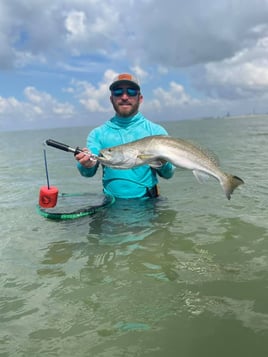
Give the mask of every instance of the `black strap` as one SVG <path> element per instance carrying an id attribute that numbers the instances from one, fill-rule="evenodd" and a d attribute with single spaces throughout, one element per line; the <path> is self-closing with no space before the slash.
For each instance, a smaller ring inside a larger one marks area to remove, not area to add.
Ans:
<path id="1" fill-rule="evenodd" d="M 155 198 L 159 196 L 159 192 L 158 185 L 156 185 L 151 188 L 146 187 L 148 188 L 146 188 L 146 192 L 145 197 Z"/>

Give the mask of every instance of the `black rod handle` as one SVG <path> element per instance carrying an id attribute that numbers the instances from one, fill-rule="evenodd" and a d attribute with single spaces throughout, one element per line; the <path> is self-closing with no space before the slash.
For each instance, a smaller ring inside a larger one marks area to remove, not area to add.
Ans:
<path id="1" fill-rule="evenodd" d="M 63 143 L 50 139 L 48 139 L 47 141 L 46 139 L 46 144 L 53 147 L 67 152 L 71 152 L 75 155 L 81 152 L 82 150 L 78 147 L 75 149 Z"/>

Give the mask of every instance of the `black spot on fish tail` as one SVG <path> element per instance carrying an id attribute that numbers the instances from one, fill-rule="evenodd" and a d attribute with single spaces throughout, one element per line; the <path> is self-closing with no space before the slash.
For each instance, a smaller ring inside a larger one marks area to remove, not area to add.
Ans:
<path id="1" fill-rule="evenodd" d="M 233 177 L 241 182 L 241 184 L 244 184 L 244 181 L 240 178 L 237 176 L 233 176 Z"/>
<path id="2" fill-rule="evenodd" d="M 227 198 L 229 200 L 231 199 L 231 195 L 233 192 L 239 185 L 244 184 L 244 181 L 240 178 L 238 176 L 234 176 L 229 174 L 226 174 L 224 180 L 222 181 L 222 185 Z"/>

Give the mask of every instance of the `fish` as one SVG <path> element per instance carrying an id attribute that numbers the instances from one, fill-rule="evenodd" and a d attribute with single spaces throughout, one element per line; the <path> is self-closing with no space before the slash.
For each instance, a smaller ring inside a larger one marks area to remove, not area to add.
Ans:
<path id="1" fill-rule="evenodd" d="M 214 177 L 220 184 L 228 200 L 230 200 L 233 192 L 239 185 L 244 184 L 243 180 L 237 176 L 225 172 L 220 168 L 219 163 L 215 155 L 195 145 L 187 140 L 164 135 L 153 135 L 121 145 L 102 149 L 97 159 L 102 165 L 117 169 L 129 169 L 143 165 L 150 165 L 153 169 L 161 168 L 166 162 L 170 162 L 176 167 L 191 170 L 198 182 L 203 183 L 209 177 Z"/>

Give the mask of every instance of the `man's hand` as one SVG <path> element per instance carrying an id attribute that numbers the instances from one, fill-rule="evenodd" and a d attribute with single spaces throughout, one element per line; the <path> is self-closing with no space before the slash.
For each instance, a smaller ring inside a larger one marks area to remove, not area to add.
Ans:
<path id="1" fill-rule="evenodd" d="M 83 166 L 87 168 L 91 168 L 95 166 L 97 163 L 97 161 L 95 157 L 87 148 L 83 148 L 81 152 L 76 155 L 75 154 L 75 159 Z"/>

